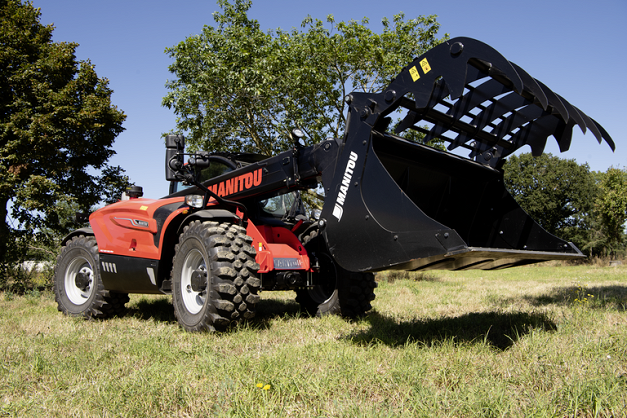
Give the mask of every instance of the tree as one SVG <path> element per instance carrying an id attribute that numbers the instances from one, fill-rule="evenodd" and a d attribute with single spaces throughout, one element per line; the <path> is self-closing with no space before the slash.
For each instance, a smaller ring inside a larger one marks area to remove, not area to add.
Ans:
<path id="1" fill-rule="evenodd" d="M 0 0 L 0 132 L 0 217 L 0 266 L 23 257 L 25 249 L 18 244 L 36 236 L 40 242 L 46 238 L 44 231 L 62 232 L 75 224 L 61 221 L 70 207 L 85 211 L 100 201 L 109 199 L 112 193 L 119 194 L 120 188 L 125 188 L 129 181 L 120 167 L 111 167 L 106 163 L 114 153 L 112 145 L 116 136 L 123 131 L 122 123 L 126 117 L 123 112 L 111 104 L 108 80 L 98 77 L 90 61 L 77 61 L 75 54 L 77 43 L 52 42 L 53 25 L 43 26 L 40 22 L 40 11 L 29 2 L 23 3 L 19 0 Z"/>
<path id="2" fill-rule="evenodd" d="M 534 157 L 530 154 L 522 154 L 518 156 L 510 156 L 504 166 L 504 177 L 505 185 L 521 207 L 547 231 L 569 241 L 582 248 L 588 243 L 594 200 L 598 193 L 598 189 L 587 164 L 579 165 L 573 160 L 561 159 L 550 154 L 544 154 L 539 157 Z"/>
<path id="3" fill-rule="evenodd" d="M 603 175 L 599 183 L 600 192 L 595 201 L 595 211 L 597 215 L 600 228 L 601 236 L 605 248 L 615 255 L 617 249 L 624 241 L 625 222 L 627 221 L 627 171 L 611 167 Z"/>
<path id="4" fill-rule="evenodd" d="M 252 4 L 250 0 L 218 0 L 222 12 L 213 13 L 217 27 L 205 26 L 201 34 L 190 37 L 165 52 L 175 60 L 169 69 L 177 77 L 165 85 L 171 91 L 163 98 L 163 105 L 173 109 L 178 116 L 176 130 L 185 133 L 192 148 L 220 151 L 252 151 L 271 155 L 289 148 L 289 133 L 295 126 L 306 132 L 309 143 L 316 143 L 329 137 L 342 137 L 347 108 L 343 98 L 351 91 L 380 91 L 411 60 L 442 41 L 435 37 L 439 27 L 434 15 L 407 20 L 402 13 L 383 21 L 383 33 L 377 34 L 367 27 L 368 19 L 336 23 L 332 15 L 327 17 L 328 28 L 322 21 L 308 17 L 302 22 L 301 29 L 262 31 L 257 21 L 249 18 L 247 12 Z"/>

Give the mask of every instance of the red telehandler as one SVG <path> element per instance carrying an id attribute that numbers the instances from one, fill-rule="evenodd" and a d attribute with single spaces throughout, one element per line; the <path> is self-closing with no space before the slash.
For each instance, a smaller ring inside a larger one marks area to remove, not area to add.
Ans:
<path id="1" fill-rule="evenodd" d="M 186 155 L 183 136 L 171 135 L 166 138 L 166 178 L 170 183 L 170 194 L 158 200 L 141 198 L 141 187 L 128 190 L 129 198 L 95 211 L 89 218 L 90 227 L 77 230 L 66 237 L 56 266 L 54 291 L 59 310 L 70 315 L 101 318 L 122 313 L 129 293 L 171 294 L 175 314 L 182 328 L 191 331 L 223 329 L 243 319 L 253 317 L 260 291 L 293 289 L 302 308 L 312 314 L 338 313 L 348 318 L 362 315 L 370 309 L 376 285 L 373 273 L 380 270 L 475 269 L 501 269 L 549 260 L 583 258 L 582 253 L 572 244 L 548 233 L 524 212 L 504 187 L 502 165 L 506 157 L 527 144 L 535 156 L 543 153 L 548 137 L 553 136 L 562 152 L 569 148 L 574 125 L 614 147 L 612 139 L 599 124 L 486 44 L 470 38 L 455 38 L 437 46 L 412 61 L 381 93 L 353 93 L 346 97 L 349 108 L 345 136 L 306 147 L 298 142 L 303 133 L 293 131 L 294 148 L 272 157 L 249 154 L 199 152 Z M 299 190 L 316 189 L 321 183 L 326 197 L 320 214 L 315 219 L 305 216 Z M 447 152 L 426 145 L 435 138 L 445 142 Z M 420 143 L 404 139 L 412 131 L 423 134 Z M 466 150 L 467 159 L 451 151 Z"/>

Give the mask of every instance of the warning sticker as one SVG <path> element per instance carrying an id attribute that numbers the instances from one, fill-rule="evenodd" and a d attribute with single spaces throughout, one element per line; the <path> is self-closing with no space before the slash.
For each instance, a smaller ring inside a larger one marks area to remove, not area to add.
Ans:
<path id="1" fill-rule="evenodd" d="M 140 210 L 146 211 L 148 208 L 148 206 L 142 206 L 141 205 Z"/>
<path id="2" fill-rule="evenodd" d="M 431 69 L 427 59 L 425 57 L 424 59 L 420 61 L 420 64 L 424 73 L 427 74 Z"/>
<path id="3" fill-rule="evenodd" d="M 412 78 L 414 82 L 418 80 L 420 77 L 419 72 L 415 66 L 413 66 L 409 71 Z"/>

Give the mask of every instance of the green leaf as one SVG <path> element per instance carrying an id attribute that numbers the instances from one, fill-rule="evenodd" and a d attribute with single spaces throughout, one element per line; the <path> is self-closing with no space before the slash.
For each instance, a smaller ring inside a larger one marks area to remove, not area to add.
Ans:
<path id="1" fill-rule="evenodd" d="M 222 11 L 214 14 L 215 27 L 205 26 L 201 34 L 190 37 L 165 51 L 175 61 L 169 68 L 175 78 L 165 84 L 169 91 L 161 103 L 177 114 L 177 125 L 171 132 L 185 133 L 191 148 L 213 151 L 254 152 L 271 155 L 290 148 L 289 133 L 295 126 L 305 131 L 309 145 L 331 137 L 343 136 L 347 109 L 343 98 L 351 91 L 380 91 L 409 61 L 444 40 L 435 38 L 439 25 L 433 15 L 406 20 L 403 14 L 395 15 L 392 22 L 385 18 L 383 34 L 374 33 L 368 26 L 368 19 L 364 17 L 361 21 L 337 22 L 330 14 L 325 22 L 306 16 L 298 29 L 262 31 L 258 22 L 247 17 L 252 2 L 219 0 Z"/>
<path id="2" fill-rule="evenodd" d="M 77 61 L 75 55 L 76 43 L 52 42 L 53 27 L 40 25 L 40 12 L 29 3 L 13 0 L 0 2 L 0 125 L 0 213 L 4 219 L 0 226 L 0 264 L 11 262 L 25 254 L 15 246 L 19 240 L 50 235 L 52 239 L 76 226 L 73 220 L 68 218 L 68 208 L 85 211 L 98 202 L 109 199 L 113 189 L 129 183 L 121 169 L 108 167 L 107 161 L 114 153 L 112 148 L 115 137 L 124 130 L 122 124 L 126 116 L 109 101 L 112 93 L 107 79 L 98 77 L 90 61 Z"/>

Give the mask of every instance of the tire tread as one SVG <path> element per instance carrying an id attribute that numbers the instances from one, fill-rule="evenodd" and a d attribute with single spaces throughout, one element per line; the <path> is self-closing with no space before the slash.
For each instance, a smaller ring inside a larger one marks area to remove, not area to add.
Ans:
<path id="1" fill-rule="evenodd" d="M 195 324 L 187 324 L 184 317 L 186 312 L 181 312 L 181 308 L 174 304 L 175 315 L 183 328 L 189 331 L 209 331 L 218 330 L 223 331 L 245 319 L 253 318 L 255 314 L 255 305 L 258 299 L 247 300 L 246 297 L 252 294 L 256 296 L 260 289 L 261 282 L 256 277 L 256 272 L 259 268 L 255 261 L 256 251 L 248 243 L 252 242 L 252 238 L 246 235 L 246 229 L 228 222 L 202 221 L 196 220 L 187 225 L 180 236 L 179 243 L 176 247 L 171 277 L 174 283 L 177 258 L 184 257 L 180 249 L 180 243 L 190 236 L 200 237 L 209 258 L 207 261 L 211 277 L 209 294 L 212 295 L 211 306 L 207 309 L 202 319 Z M 251 247 L 252 253 L 241 249 L 247 246 Z M 251 267 L 257 266 L 257 270 L 251 271 Z"/>

